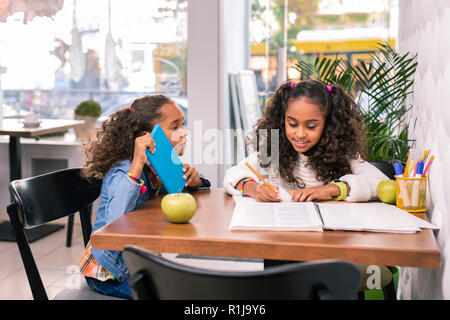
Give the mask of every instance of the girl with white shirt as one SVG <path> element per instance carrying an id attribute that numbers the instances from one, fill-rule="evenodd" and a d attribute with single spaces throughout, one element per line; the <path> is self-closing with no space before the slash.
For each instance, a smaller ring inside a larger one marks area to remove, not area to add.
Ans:
<path id="1" fill-rule="evenodd" d="M 389 179 L 374 166 L 364 160 L 366 152 L 366 133 L 363 119 L 359 109 L 351 96 L 338 85 L 328 86 L 316 80 L 305 80 L 296 84 L 288 81 L 279 87 L 263 111 L 263 116 L 256 125 L 257 146 L 271 146 L 271 133 L 278 132 L 279 150 L 267 150 L 267 159 L 262 157 L 259 149 L 237 165 L 228 169 L 224 178 L 224 187 L 228 194 L 250 196 L 259 201 L 281 201 L 279 187 L 287 189 L 294 201 L 330 200 L 365 201 L 377 198 L 376 189 L 378 182 Z M 245 165 L 246 161 L 274 187 L 276 193 L 258 181 L 258 177 Z M 257 134 L 264 130 L 267 134 Z"/>

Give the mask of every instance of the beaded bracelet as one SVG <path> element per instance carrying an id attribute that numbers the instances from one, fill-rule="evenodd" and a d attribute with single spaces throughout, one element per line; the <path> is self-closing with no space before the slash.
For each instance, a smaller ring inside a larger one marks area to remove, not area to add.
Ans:
<path id="1" fill-rule="evenodd" d="M 140 191 L 142 194 L 146 194 L 145 193 L 147 189 L 147 188 L 144 183 L 144 180 L 140 178 L 132 176 L 128 171 L 124 171 L 127 175 L 128 176 L 133 179 L 137 182 L 141 184 L 141 188 Z"/>
<path id="2" fill-rule="evenodd" d="M 240 192 L 243 197 L 250 197 L 250 196 L 244 193 L 244 187 L 247 182 L 251 181 L 255 182 L 255 180 L 250 178 L 245 178 L 240 184 L 239 192 L 240 190 Z"/>

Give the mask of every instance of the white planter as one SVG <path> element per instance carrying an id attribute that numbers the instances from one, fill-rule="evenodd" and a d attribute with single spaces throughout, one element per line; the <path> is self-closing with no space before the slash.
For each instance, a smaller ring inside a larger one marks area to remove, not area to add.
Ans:
<path id="1" fill-rule="evenodd" d="M 86 141 L 90 139 L 91 137 L 95 137 L 97 117 L 89 116 L 81 116 L 75 115 L 75 120 L 84 120 L 85 122 L 83 125 L 75 127 L 74 129 L 76 137 L 81 141 Z"/>

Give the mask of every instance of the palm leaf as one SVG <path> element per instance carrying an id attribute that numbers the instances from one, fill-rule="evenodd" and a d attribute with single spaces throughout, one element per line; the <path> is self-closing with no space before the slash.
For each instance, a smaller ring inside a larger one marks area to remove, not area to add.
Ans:
<path id="1" fill-rule="evenodd" d="M 336 57 L 332 59 L 325 57 L 315 59 L 314 63 L 309 63 L 301 60 L 292 67 L 301 72 L 303 78 L 313 78 L 319 80 L 328 85 L 339 84 L 351 93 L 358 103 L 365 102 L 366 106 L 361 108 L 367 129 L 368 145 L 368 160 L 373 161 L 405 162 L 410 148 L 415 141 L 408 139 L 409 126 L 405 122 L 405 116 L 411 107 L 406 107 L 405 102 L 412 91 L 414 81 L 413 76 L 417 67 L 417 55 L 412 56 L 408 53 L 400 55 L 387 43 L 378 43 L 378 54 L 371 55 L 371 62 L 361 61 L 353 67 L 347 60 Z"/>

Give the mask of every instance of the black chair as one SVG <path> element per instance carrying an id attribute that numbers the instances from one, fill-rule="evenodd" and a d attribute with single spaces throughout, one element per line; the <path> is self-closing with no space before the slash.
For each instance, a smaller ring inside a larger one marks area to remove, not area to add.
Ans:
<path id="1" fill-rule="evenodd" d="M 135 299 L 142 300 L 174 300 L 183 299 L 196 300 L 200 299 L 223 300 L 273 300 L 284 299 L 292 300 L 315 299 L 354 299 L 361 280 L 361 274 L 359 268 L 351 262 L 335 260 L 325 260 L 318 262 L 308 262 L 287 264 L 269 268 L 263 271 L 253 272 L 234 272 L 206 270 L 183 265 L 173 262 L 136 246 L 127 246 L 124 250 L 124 258 L 130 273 L 130 278 L 129 282 Z"/>
<path id="2" fill-rule="evenodd" d="M 66 239 L 66 247 L 71 247 L 72 241 L 73 228 L 74 220 L 74 216 L 73 214 L 68 216 L 67 230 Z"/>
<path id="3" fill-rule="evenodd" d="M 7 211 L 10 219 L 33 296 L 34 300 L 48 300 L 48 298 L 28 242 L 24 229 L 29 229 L 79 212 L 85 247 L 89 240 L 92 229 L 91 220 L 91 204 L 100 196 L 102 180 L 88 180 L 82 177 L 80 168 L 71 168 L 57 171 L 30 178 L 12 181 L 9 185 L 9 189 L 13 202 L 8 206 Z M 56 299 L 84 299 L 88 300 L 113 298 L 93 292 L 84 281 L 82 288 L 65 289 L 54 298 Z"/>
<path id="4" fill-rule="evenodd" d="M 395 180 L 395 171 L 392 164 L 386 161 L 369 161 L 369 163 L 373 165 L 386 175 L 389 179 L 394 180 Z"/>

